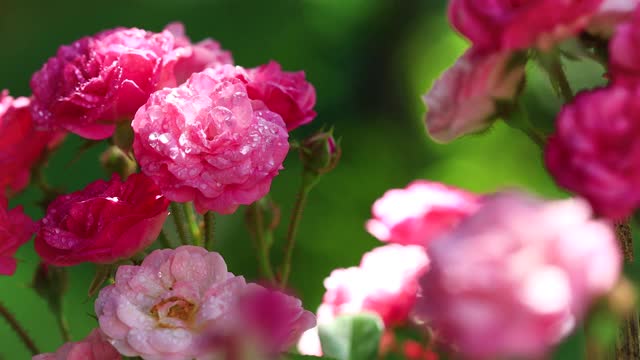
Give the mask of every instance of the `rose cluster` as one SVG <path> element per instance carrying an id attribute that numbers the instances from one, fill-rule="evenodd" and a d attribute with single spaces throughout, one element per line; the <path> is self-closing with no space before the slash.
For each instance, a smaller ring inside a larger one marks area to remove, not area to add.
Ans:
<path id="1" fill-rule="evenodd" d="M 252 69 L 234 65 L 231 54 L 210 38 L 193 44 L 181 23 L 170 24 L 160 33 L 134 28 L 114 28 L 63 46 L 31 78 L 31 97 L 12 98 L 5 89 L 0 95 L 0 160 L 3 170 L 0 180 L 0 275 L 13 275 L 19 261 L 14 254 L 35 234 L 34 247 L 42 262 L 33 286 L 59 316 L 65 284 L 62 268 L 88 262 L 98 265 L 91 292 L 101 290 L 94 306 L 99 326 L 80 342 L 69 342 L 54 353 L 36 355 L 34 359 L 75 359 L 110 360 L 132 355 L 147 359 L 230 359 L 248 348 L 263 359 L 275 359 L 294 345 L 304 331 L 315 326 L 315 315 L 303 309 L 301 300 L 282 291 L 252 283 L 228 271 L 224 259 L 203 240 L 212 238 L 212 212 L 229 214 L 242 205 L 251 205 L 266 195 L 289 150 L 289 132 L 315 119 L 316 93 L 303 72 L 285 72 L 275 60 Z M 116 173 L 108 180 L 95 180 L 78 191 L 65 193 L 47 184 L 43 173 L 48 157 L 69 132 L 93 142 L 108 139 L 112 145 L 102 157 L 103 166 Z M 45 216 L 35 223 L 18 207 L 9 210 L 9 200 L 29 185 L 29 179 L 43 191 Z M 163 230 L 170 208 L 183 245 L 169 242 Z M 192 203 L 202 215 L 180 216 L 178 209 L 187 209 Z M 100 289 L 102 282 L 114 276 L 113 284 Z M 192 239 L 179 231 L 190 227 Z"/>

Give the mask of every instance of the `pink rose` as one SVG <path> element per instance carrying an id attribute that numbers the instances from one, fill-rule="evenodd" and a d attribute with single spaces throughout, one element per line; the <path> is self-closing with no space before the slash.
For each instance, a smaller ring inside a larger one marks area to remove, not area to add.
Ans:
<path id="1" fill-rule="evenodd" d="M 637 9 L 629 21 L 618 26 L 609 44 L 610 66 L 609 71 L 611 77 L 615 83 L 631 85 L 632 86 L 640 82 L 640 34 L 637 30 L 640 25 L 640 9 Z"/>
<path id="2" fill-rule="evenodd" d="M 250 80 L 247 86 L 247 91 L 250 98 L 263 101 L 268 109 L 280 115 L 286 124 L 288 132 L 300 126 L 309 123 L 316 117 L 316 113 L 313 109 L 316 102 L 316 95 L 315 88 L 306 80 L 304 71 L 294 72 L 286 72 L 282 71 L 281 67 L 276 61 L 272 61 L 267 64 L 248 70 Z"/>
<path id="3" fill-rule="evenodd" d="M 571 104 L 565 106 L 558 116 L 556 133 L 549 139 L 545 153 L 545 158 L 548 169 L 559 185 L 588 199 L 598 214 L 614 219 L 621 219 L 631 214 L 640 204 L 640 149 L 636 140 L 640 133 L 640 105 L 637 101 L 640 97 L 640 88 L 628 88 L 619 86 L 580 93 Z"/>
<path id="4" fill-rule="evenodd" d="M 84 262 L 109 263 L 128 258 L 150 245 L 158 236 L 168 214 L 167 210 L 169 202 L 149 178 L 141 174 L 132 174 L 124 183 L 115 176 L 109 181 L 98 180 L 90 184 L 83 190 L 59 197 L 49 205 L 46 215 L 41 221 L 41 228 L 35 240 L 35 249 L 45 262 L 59 266 L 69 266 Z"/>
<path id="5" fill-rule="evenodd" d="M 197 340 L 209 323 L 225 322 L 232 312 L 238 298 L 246 288 L 245 280 L 228 272 L 223 258 L 217 253 L 209 253 L 203 247 L 183 246 L 176 249 L 156 250 L 146 257 L 140 266 L 120 266 L 117 271 L 115 283 L 101 290 L 95 305 L 95 310 L 99 319 L 100 327 L 118 351 L 126 356 L 140 356 L 145 359 L 184 360 L 191 359 L 198 355 Z"/>
<path id="6" fill-rule="evenodd" d="M 170 200 L 181 202 L 192 201 L 200 213 L 210 210 L 226 214 L 234 212 L 240 205 L 253 203 L 268 193 L 273 178 L 277 175 L 288 152 L 288 134 L 282 118 L 277 114 L 266 109 L 263 103 L 249 99 L 242 77 L 244 73 L 242 69 L 226 65 L 194 74 L 185 84 L 173 89 L 163 89 L 153 94 L 147 103 L 138 111 L 132 124 L 135 133 L 134 152 L 143 172 L 152 178 Z"/>
<path id="7" fill-rule="evenodd" d="M 29 240 L 38 227 L 28 216 L 23 213 L 22 207 L 15 208 L 11 210 L 8 209 L 8 201 L 0 193 L 0 275 L 13 275 L 16 269 L 17 263 L 14 256 L 18 249 Z"/>
<path id="8" fill-rule="evenodd" d="M 612 227 L 608 222 L 592 219 L 591 210 L 586 202 L 576 199 L 546 202 L 520 193 L 504 193 L 487 197 L 480 209 L 447 235 L 436 240 L 430 246 L 431 269 L 420 279 L 421 289 L 415 311 L 416 318 L 419 323 L 425 322 L 444 340 L 460 351 L 465 358 L 481 359 L 524 358 L 541 358 L 579 323 L 594 299 L 606 293 L 615 285 L 621 270 L 621 257 Z"/>
<path id="9" fill-rule="evenodd" d="M 603 0 L 522 0 L 518 1 L 508 0 L 451 0 L 449 8 L 449 18 L 454 27 L 472 42 L 475 47 L 494 50 L 515 50 L 536 47 L 546 50 L 558 42 L 579 33 L 587 26 L 591 16 L 597 12 Z"/>
<path id="10" fill-rule="evenodd" d="M 512 55 L 508 53 L 484 53 L 473 47 L 465 53 L 462 57 L 435 82 L 432 88 L 423 98 L 427 107 L 426 124 L 429 134 L 437 142 L 449 142 L 460 136 L 482 130 L 490 126 L 497 116 L 497 110 L 496 101 L 512 101 L 519 93 L 524 79 L 525 71 L 524 64 L 517 64 L 512 61 Z"/>
<path id="11" fill-rule="evenodd" d="M 374 203 L 372 210 L 373 218 L 367 221 L 366 227 L 369 232 L 381 241 L 406 245 L 412 244 L 425 246 L 433 239 L 449 231 L 454 227 L 465 217 L 474 212 L 479 205 L 479 199 L 473 194 L 438 183 L 418 180 L 411 183 L 404 189 L 393 189 L 388 191 Z"/>
<path id="12" fill-rule="evenodd" d="M 36 131 L 29 110 L 30 99 L 24 97 L 14 98 L 9 95 L 8 91 L 4 90 L 0 94 L 0 169 L 0 195 L 5 194 L 5 189 L 9 188 L 13 192 L 18 192 L 24 189 L 29 183 L 31 169 L 41 158 L 48 146 L 54 146 L 61 136 L 50 132 Z"/>
<path id="13" fill-rule="evenodd" d="M 233 59 L 230 52 L 222 49 L 219 43 L 213 40 L 208 38 L 193 45 L 190 40 L 186 35 L 184 24 L 176 22 L 168 25 L 165 29 L 174 35 L 177 45 L 190 51 L 188 55 L 184 54 L 177 61 L 174 68 L 174 73 L 176 78 L 177 84 L 182 84 L 194 73 L 200 72 L 207 68 L 212 68 L 218 65 L 228 64 L 233 65 Z"/>
<path id="14" fill-rule="evenodd" d="M 145 103 L 151 93 L 163 87 L 177 85 L 173 70 L 180 56 L 191 56 L 191 49 L 177 46 L 175 37 L 168 31 L 156 33 L 134 28 L 130 29 L 117 28 L 102 32 L 92 37 L 85 37 L 69 45 L 60 47 L 56 56 L 49 59 L 42 69 L 33 75 L 31 82 L 34 98 L 32 109 L 34 120 L 39 128 L 48 129 L 57 129 L 62 128 L 89 139 L 103 139 L 112 136 L 117 122 L 131 119 L 139 107 Z"/>
<path id="15" fill-rule="evenodd" d="M 117 351 L 105 338 L 103 333 L 98 329 L 94 329 L 84 340 L 77 342 L 69 342 L 65 344 L 54 353 L 47 353 L 34 356 L 31 360 L 121 360 L 122 356 Z"/>
<path id="16" fill-rule="evenodd" d="M 604 0 L 601 5 L 598 11 L 589 23 L 588 31 L 591 33 L 598 34 L 608 37 L 613 34 L 617 26 L 630 18 L 634 11 L 640 3 L 640 0 Z"/>

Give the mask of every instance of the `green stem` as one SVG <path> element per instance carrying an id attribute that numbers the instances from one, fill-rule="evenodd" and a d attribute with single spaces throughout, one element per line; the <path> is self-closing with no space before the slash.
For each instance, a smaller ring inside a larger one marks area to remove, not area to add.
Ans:
<path id="1" fill-rule="evenodd" d="M 269 253 L 268 245 L 265 238 L 265 230 L 263 214 L 257 202 L 251 205 L 250 210 L 254 212 L 255 228 L 255 235 L 256 245 L 258 252 L 258 263 L 261 272 L 266 279 L 271 283 L 275 283 L 275 276 L 271 264 Z"/>
<path id="2" fill-rule="evenodd" d="M 634 310 L 623 321 L 620 328 L 616 345 L 616 355 L 617 359 L 636 359 L 640 358 L 640 326 L 639 322 L 638 311 Z M 633 240 L 630 222 L 626 220 L 615 224 L 615 228 L 616 232 L 616 236 L 619 242 L 627 265 L 632 264 L 634 260 L 633 244 Z"/>
<path id="3" fill-rule="evenodd" d="M 34 342 L 28 334 L 9 310 L 0 302 L 0 314 L 7 322 L 18 336 L 23 343 L 29 350 L 33 355 L 41 354 Z"/>
<path id="4" fill-rule="evenodd" d="M 192 243 L 188 223 L 187 216 L 185 212 L 185 208 L 179 203 L 172 202 L 170 206 L 172 215 L 176 228 L 180 240 L 183 245 L 188 245 Z"/>
<path id="5" fill-rule="evenodd" d="M 197 218 L 194 211 L 193 204 L 190 202 L 186 203 L 183 203 L 183 207 L 185 211 L 186 217 L 194 244 L 194 245 L 198 246 L 202 246 L 204 245 L 202 237 L 198 223 Z"/>
<path id="6" fill-rule="evenodd" d="M 176 248 L 181 245 L 173 239 L 169 237 L 163 229 L 160 233 L 158 239 L 162 245 L 163 248 Z"/>
<path id="7" fill-rule="evenodd" d="M 204 226 L 205 248 L 212 252 L 214 247 L 215 229 L 215 213 L 208 211 L 204 216 Z"/>
<path id="8" fill-rule="evenodd" d="M 71 340 L 70 332 L 69 328 L 68 323 L 63 313 L 62 308 L 61 308 L 56 311 L 54 311 L 54 315 L 55 315 L 58 328 L 65 343 L 66 342 L 70 342 Z"/>
<path id="9" fill-rule="evenodd" d="M 560 58 L 557 53 L 549 57 L 546 67 L 550 80 L 554 88 L 560 97 L 567 103 L 572 101 L 574 97 L 573 91 L 571 87 L 565 72 Z"/>
<path id="10" fill-rule="evenodd" d="M 310 184 L 305 177 L 299 190 L 289 224 L 285 248 L 285 256 L 283 262 L 281 281 L 281 287 L 286 287 L 288 282 L 291 270 L 291 264 L 296 236 L 306 202 L 311 188 Z"/>

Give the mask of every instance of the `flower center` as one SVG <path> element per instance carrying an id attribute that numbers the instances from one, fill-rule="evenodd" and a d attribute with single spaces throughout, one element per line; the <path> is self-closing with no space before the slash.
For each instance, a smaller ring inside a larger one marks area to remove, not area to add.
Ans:
<path id="1" fill-rule="evenodd" d="M 152 307 L 150 311 L 151 315 L 157 319 L 159 327 L 172 328 L 184 328 L 189 327 L 198 307 L 193 303 L 183 298 L 174 296 L 161 301 Z"/>

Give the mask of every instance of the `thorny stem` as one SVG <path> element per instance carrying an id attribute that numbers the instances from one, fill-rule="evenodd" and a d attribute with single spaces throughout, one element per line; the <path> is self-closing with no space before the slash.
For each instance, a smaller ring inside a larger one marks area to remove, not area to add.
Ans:
<path id="1" fill-rule="evenodd" d="M 248 210 L 253 212 L 253 218 L 255 222 L 255 234 L 256 245 L 258 252 L 258 261 L 261 272 L 271 284 L 275 282 L 275 276 L 271 264 L 268 246 L 266 242 L 264 228 L 264 218 L 261 210 L 258 204 L 254 202 Z"/>
<path id="2" fill-rule="evenodd" d="M 285 248 L 285 256 L 283 262 L 281 281 L 281 287 L 286 287 L 288 282 L 291 270 L 291 264 L 295 242 L 297 232 L 311 187 L 307 181 L 304 178 L 302 184 L 299 190 L 289 224 Z"/>
<path id="3" fill-rule="evenodd" d="M 215 229 L 215 213 L 208 211 L 204 216 L 204 245 L 207 250 L 212 251 L 214 247 Z"/>
<path id="4" fill-rule="evenodd" d="M 182 244 L 185 245 L 191 244 L 191 240 L 190 231 L 187 224 L 187 216 L 184 207 L 178 203 L 172 202 L 170 206 L 172 215 L 176 228 L 178 234 Z"/>
<path id="5" fill-rule="evenodd" d="M 1 302 L 0 304 L 0 315 L 4 318 L 14 331 L 19 337 L 23 343 L 29 350 L 34 356 L 40 353 L 40 352 L 34 342 L 28 334 L 11 313 Z"/>

